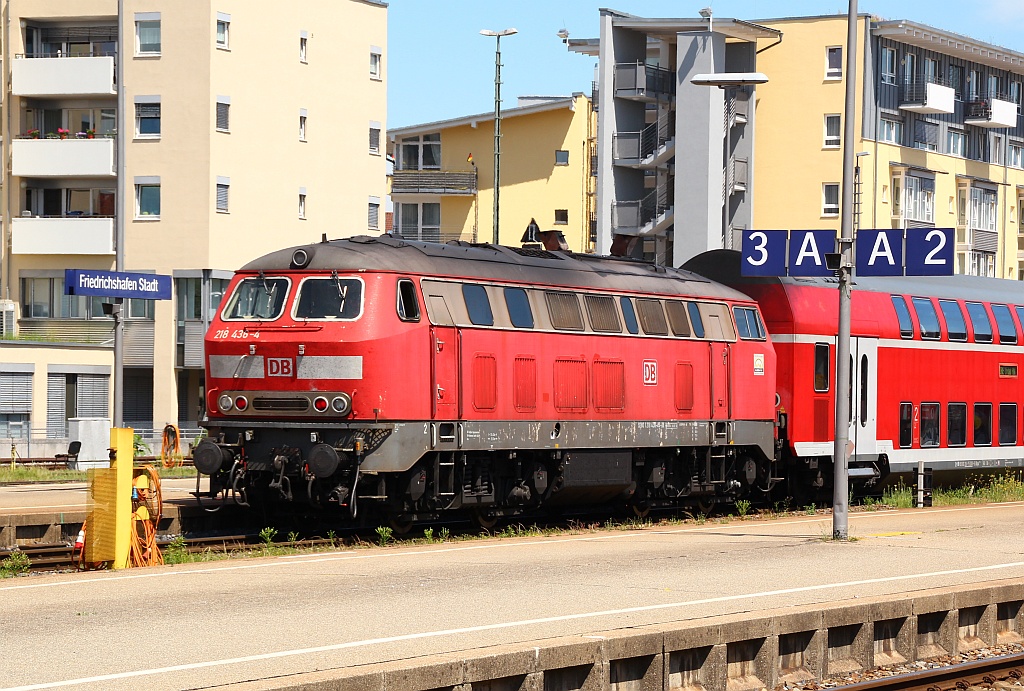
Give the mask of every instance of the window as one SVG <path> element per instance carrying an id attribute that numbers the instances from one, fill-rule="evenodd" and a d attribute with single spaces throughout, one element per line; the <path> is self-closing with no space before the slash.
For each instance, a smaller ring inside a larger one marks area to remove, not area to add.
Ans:
<path id="1" fill-rule="evenodd" d="M 914 147 L 919 149 L 931 151 L 937 151 L 939 142 L 939 128 L 937 123 L 930 122 L 919 119 L 914 123 Z"/>
<path id="2" fill-rule="evenodd" d="M 762 340 L 766 338 L 766 333 L 758 312 L 756 308 L 746 307 L 734 307 L 733 309 L 739 334 L 742 339 Z"/>
<path id="3" fill-rule="evenodd" d="M 704 338 L 705 332 L 702 319 L 698 305 L 696 303 L 690 302 L 686 304 L 694 336 L 698 338 Z"/>
<path id="4" fill-rule="evenodd" d="M 1024 307 L 1016 306 L 1014 309 L 1021 324 L 1024 325 Z"/>
<path id="5" fill-rule="evenodd" d="M 965 303 L 974 333 L 974 341 L 977 343 L 992 343 L 993 337 L 992 326 L 987 313 L 983 304 L 974 302 Z"/>
<path id="6" fill-rule="evenodd" d="M 368 229 L 379 229 L 379 214 L 380 206 L 379 202 L 370 201 L 368 204 Z"/>
<path id="7" fill-rule="evenodd" d="M 916 75 L 916 55 L 911 53 L 905 53 L 903 63 L 903 83 L 908 85 L 914 83 Z"/>
<path id="8" fill-rule="evenodd" d="M 229 49 L 229 44 L 230 16 L 218 12 L 216 24 L 216 47 L 222 49 Z"/>
<path id="9" fill-rule="evenodd" d="M 372 79 L 380 80 L 382 71 L 382 51 L 378 48 L 371 48 L 370 55 L 369 72 Z"/>
<path id="10" fill-rule="evenodd" d="M 401 149 L 400 170 L 408 170 L 439 169 L 441 164 L 441 137 L 439 133 L 418 136 L 402 137 Z"/>
<path id="11" fill-rule="evenodd" d="M 828 344 L 818 343 L 815 347 L 814 374 L 814 379 L 813 383 L 815 392 L 825 392 L 829 391 L 830 385 L 830 347 Z"/>
<path id="12" fill-rule="evenodd" d="M 305 109 L 301 109 L 299 117 L 299 141 L 306 141 L 307 121 L 307 115 Z"/>
<path id="13" fill-rule="evenodd" d="M 989 75 L 987 81 L 987 88 L 986 95 L 990 98 L 996 98 L 1001 95 L 1000 90 L 1000 81 L 998 75 Z"/>
<path id="14" fill-rule="evenodd" d="M 639 329 L 637 319 L 632 302 L 628 297 L 620 297 L 619 300 L 623 315 L 627 331 L 631 334 L 639 334 Z M 1017 308 L 1023 310 L 1024 308 Z"/>
<path id="15" fill-rule="evenodd" d="M 841 141 L 841 116 L 837 114 L 824 115 L 824 147 L 829 148 L 836 148 L 840 147 Z"/>
<path id="16" fill-rule="evenodd" d="M 964 132 L 950 128 L 947 131 L 947 153 L 957 156 L 964 157 L 966 152 L 966 137 Z"/>
<path id="17" fill-rule="evenodd" d="M 972 229 L 995 231 L 997 216 L 997 196 L 995 191 L 977 187 L 970 187 L 970 196 L 969 224 Z"/>
<path id="18" fill-rule="evenodd" d="M 568 209 L 556 209 L 554 212 L 554 225 L 568 225 Z"/>
<path id="19" fill-rule="evenodd" d="M 927 83 L 938 83 L 939 65 L 938 60 L 926 57 L 924 60 L 924 81 Z"/>
<path id="20" fill-rule="evenodd" d="M 216 130 L 222 132 L 229 132 L 229 126 L 230 100 L 226 97 L 222 97 L 218 96 L 216 106 Z"/>
<path id="21" fill-rule="evenodd" d="M 921 331 L 921 338 L 928 340 L 936 340 L 940 338 L 940 329 L 937 314 L 934 306 L 930 299 L 919 297 L 913 297 L 912 301 Z"/>
<path id="22" fill-rule="evenodd" d="M 401 321 L 418 322 L 420 319 L 420 311 L 414 283 L 408 279 L 401 279 L 398 283 L 398 297 L 397 312 Z"/>
<path id="23" fill-rule="evenodd" d="M 1017 437 L 1017 406 L 1013 403 L 1002 403 L 999 405 L 998 440 L 1000 445 L 1015 445 Z"/>
<path id="24" fill-rule="evenodd" d="M 893 218 L 900 218 L 902 213 L 902 177 L 897 175 L 892 177 L 892 206 L 891 213 Z"/>
<path id="25" fill-rule="evenodd" d="M 883 84 L 896 84 L 896 50 L 888 47 L 883 47 L 881 51 L 881 80 Z"/>
<path id="26" fill-rule="evenodd" d="M 582 331 L 585 329 L 579 303 L 576 295 L 572 293 L 560 292 L 546 292 L 545 295 L 549 313 L 549 317 L 553 328 L 560 330 Z"/>
<path id="27" fill-rule="evenodd" d="M 992 444 L 992 403 L 974 403 L 974 419 L 973 423 L 974 435 L 974 446 L 988 446 Z"/>
<path id="28" fill-rule="evenodd" d="M 1008 148 L 1008 155 L 1007 164 L 1011 167 L 1020 168 L 1024 167 L 1024 145 L 1011 143 Z"/>
<path id="29" fill-rule="evenodd" d="M 1003 134 L 996 134 L 992 133 L 989 150 L 990 152 L 990 162 L 996 165 L 1004 165 L 1004 144 L 1005 140 Z"/>
<path id="30" fill-rule="evenodd" d="M 905 197 L 903 211 L 906 219 L 931 223 L 934 218 L 934 190 L 935 184 L 934 179 L 908 175 L 904 179 Z"/>
<path id="31" fill-rule="evenodd" d="M 900 448 L 909 448 L 913 442 L 913 403 L 899 403 L 899 442 Z"/>
<path id="32" fill-rule="evenodd" d="M 534 328 L 534 320 L 528 296 L 525 290 L 521 288 L 506 287 L 504 290 L 504 296 L 510 319 L 514 327 L 530 329 Z"/>
<path id="33" fill-rule="evenodd" d="M 216 185 L 216 211 L 222 213 L 227 213 L 229 210 L 229 192 L 230 182 L 229 178 L 224 178 L 218 177 Z"/>
<path id="34" fill-rule="evenodd" d="M 159 183 L 154 184 L 140 183 L 135 184 L 136 200 L 136 218 L 158 219 L 160 216 L 160 187 Z"/>
<path id="35" fill-rule="evenodd" d="M 1018 340 L 1017 330 L 1011 313 L 1007 305 L 993 304 L 990 306 L 992 313 L 995 318 L 1000 342 L 1002 344 L 1016 344 Z"/>
<path id="36" fill-rule="evenodd" d="M 963 314 L 959 305 L 956 301 L 950 300 L 939 300 L 939 305 L 946 323 L 948 340 L 953 341 L 967 341 L 967 336 L 966 325 Z"/>
<path id="37" fill-rule="evenodd" d="M 940 445 L 940 403 L 922 403 L 920 410 L 921 416 L 920 443 L 921 447 L 936 447 Z"/>
<path id="38" fill-rule="evenodd" d="M 161 32 L 160 13 L 136 13 L 135 27 L 136 31 L 136 55 L 159 55 L 161 51 Z"/>
<path id="39" fill-rule="evenodd" d="M 298 216 L 301 220 L 306 218 L 306 194 L 304 188 L 299 192 L 298 199 Z"/>
<path id="40" fill-rule="evenodd" d="M 822 216 L 838 216 L 839 212 L 839 197 L 840 185 L 837 183 L 824 183 L 822 186 Z"/>
<path id="41" fill-rule="evenodd" d="M 283 313 L 285 301 L 291 282 L 285 278 L 252 277 L 243 279 L 237 284 L 222 314 L 224 320 L 247 320 L 251 319 L 276 320 Z M 337 297 L 337 288 L 332 280 L 320 279 L 320 283 L 331 282 L 331 288 Z M 311 313 L 316 313 L 320 311 L 311 306 Z M 310 295 L 317 287 L 313 286 Z M 306 301 L 312 301 L 309 296 Z"/>
<path id="42" fill-rule="evenodd" d="M 379 126 L 375 127 L 371 125 L 369 129 L 369 153 L 375 155 L 380 155 L 380 141 L 381 129 Z"/>
<path id="43" fill-rule="evenodd" d="M 354 320 L 360 316 L 362 304 L 362 283 L 357 279 L 339 277 L 336 273 L 329 278 L 313 278 L 302 280 L 294 311 L 295 319 L 330 319 Z"/>
<path id="44" fill-rule="evenodd" d="M 841 79 L 843 70 L 842 61 L 842 54 L 843 50 L 841 46 L 831 46 L 826 48 L 826 68 L 825 79 Z"/>
<path id="45" fill-rule="evenodd" d="M 663 308 L 659 300 L 647 299 L 638 299 L 636 301 L 636 307 L 639 317 L 640 324 L 645 334 L 651 335 L 668 336 L 668 327 Z"/>
<path id="46" fill-rule="evenodd" d="M 966 403 L 949 403 L 947 407 L 947 446 L 966 446 L 966 417 L 967 407 Z"/>
<path id="47" fill-rule="evenodd" d="M 304 30 L 300 33 L 299 56 L 300 62 L 307 63 L 307 34 Z"/>
<path id="48" fill-rule="evenodd" d="M 136 137 L 143 138 L 159 138 L 161 134 L 161 105 L 159 101 L 155 102 L 139 102 L 137 99 L 135 103 L 136 117 Z"/>
<path id="49" fill-rule="evenodd" d="M 905 300 L 902 296 L 893 295 L 891 298 L 898 319 L 901 337 L 905 339 L 909 339 L 914 337 L 914 329 L 909 310 Z"/>
<path id="50" fill-rule="evenodd" d="M 436 202 L 427 203 L 395 203 L 395 217 L 398 231 L 403 237 L 428 242 L 440 242 L 441 206 Z"/>
<path id="51" fill-rule="evenodd" d="M 690 326 L 687 317 L 687 310 L 684 302 L 676 300 L 667 300 L 665 304 L 666 309 L 670 326 L 674 335 L 680 337 L 689 337 L 691 333 Z"/>
<path id="52" fill-rule="evenodd" d="M 569 164 L 569 151 L 565 150 L 555 150 L 555 165 L 560 166 L 565 166 Z"/>
<path id="53" fill-rule="evenodd" d="M 953 88 L 955 92 L 955 99 L 962 99 L 962 80 L 963 68 L 959 65 L 950 64 L 948 68 L 948 76 L 949 86 Z"/>
<path id="54" fill-rule="evenodd" d="M 1017 105 L 1018 114 L 1020 112 L 1022 103 L 1021 98 L 1021 81 L 1011 81 L 1008 86 L 1008 96 L 1011 101 Z"/>
<path id="55" fill-rule="evenodd" d="M 613 297 L 586 295 L 584 298 L 592 330 L 596 332 L 621 333 L 622 329 Z"/>
<path id="56" fill-rule="evenodd" d="M 882 118 L 880 124 L 879 141 L 893 143 L 898 145 L 902 145 L 903 139 L 903 122 L 898 120 L 894 120 Z"/>
<path id="57" fill-rule="evenodd" d="M 463 295 L 471 323 L 483 326 L 493 326 L 494 321 L 487 294 L 484 286 L 473 284 L 463 284 L 462 289 Z"/>

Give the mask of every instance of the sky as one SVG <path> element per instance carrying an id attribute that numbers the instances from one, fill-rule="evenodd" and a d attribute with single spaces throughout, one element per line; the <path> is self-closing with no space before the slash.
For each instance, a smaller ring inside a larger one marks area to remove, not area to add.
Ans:
<path id="1" fill-rule="evenodd" d="M 388 129 L 494 111 L 495 38 L 479 35 L 480 29 L 501 30 L 513 27 L 520 33 L 502 39 L 502 108 L 515 107 L 518 95 L 566 95 L 576 92 L 590 93 L 596 59 L 568 51 L 556 34 L 564 27 L 572 38 L 597 38 L 599 34 L 599 8 L 605 7 L 644 17 L 698 17 L 699 9 L 711 5 L 714 16 L 751 20 L 775 17 L 847 13 L 847 2 L 839 0 L 388 0 L 388 42 L 386 64 L 388 87 Z M 888 19 L 907 19 L 967 35 L 978 40 L 1024 52 L 1024 0 L 859 0 L 858 9 Z"/>

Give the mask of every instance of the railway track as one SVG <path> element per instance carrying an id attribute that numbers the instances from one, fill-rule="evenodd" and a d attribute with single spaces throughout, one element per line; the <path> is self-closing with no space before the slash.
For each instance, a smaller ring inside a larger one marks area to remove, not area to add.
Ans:
<path id="1" fill-rule="evenodd" d="M 887 671 L 885 675 L 849 684 L 824 682 L 817 682 L 807 687 L 797 686 L 792 690 L 834 688 L 844 691 L 967 691 L 993 689 L 997 691 L 1023 688 L 1021 679 L 1024 675 L 1024 652 L 1004 654 L 994 654 L 988 657 L 913 672 L 899 671 Z"/>

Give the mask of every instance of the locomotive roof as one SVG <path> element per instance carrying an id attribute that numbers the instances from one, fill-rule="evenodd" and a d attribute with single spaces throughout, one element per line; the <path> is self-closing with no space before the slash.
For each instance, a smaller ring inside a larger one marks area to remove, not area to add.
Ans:
<path id="1" fill-rule="evenodd" d="M 297 246 L 273 252 L 247 263 L 241 270 L 246 272 L 313 271 L 378 271 L 462 279 L 481 279 L 531 284 L 537 286 L 573 287 L 749 301 L 749 297 L 736 290 L 689 271 L 659 266 L 639 260 L 478 244 L 461 241 L 444 244 L 420 242 L 385 235 L 377 237 L 363 236 Z M 300 268 L 292 264 L 293 251 L 301 248 L 311 256 L 307 265 Z"/>
<path id="2" fill-rule="evenodd" d="M 854 277 L 853 290 L 857 290 L 988 302 L 1024 304 L 1024 284 L 1018 281 L 965 275 L 919 277 L 912 276 L 878 277 Z M 778 284 L 796 287 L 806 286 L 838 289 L 838 279 L 833 277 L 746 277 L 740 275 L 740 252 L 733 250 L 713 250 L 697 256 L 685 263 L 683 268 L 733 286 L 745 284 Z"/>

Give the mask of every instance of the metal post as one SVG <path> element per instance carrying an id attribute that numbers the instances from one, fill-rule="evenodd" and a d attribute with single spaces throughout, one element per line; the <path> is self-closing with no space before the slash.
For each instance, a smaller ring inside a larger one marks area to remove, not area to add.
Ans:
<path id="1" fill-rule="evenodd" d="M 500 92 L 501 80 L 500 33 L 496 37 L 495 85 L 494 146 L 494 175 L 493 198 L 493 245 L 499 245 L 499 215 L 500 175 L 500 137 L 501 103 Z"/>
<path id="2" fill-rule="evenodd" d="M 119 272 L 124 271 L 125 257 L 126 181 L 125 152 L 127 139 L 126 135 L 127 117 L 126 111 L 125 62 L 126 54 L 124 0 L 118 0 L 118 36 L 116 58 L 117 104 L 116 132 L 117 174 L 115 233 L 115 270 Z M 124 334 L 123 314 L 120 309 L 122 305 L 115 304 L 114 321 L 113 421 L 113 428 L 123 428 Z"/>
<path id="3" fill-rule="evenodd" d="M 851 376 L 850 361 L 851 304 L 853 225 L 854 151 L 856 91 L 857 0 L 849 0 L 848 13 L 848 31 L 846 47 L 846 97 L 844 115 L 841 237 L 840 238 L 841 266 L 839 272 L 839 320 L 836 353 L 835 422 L 833 520 L 833 539 L 848 540 L 848 450 L 850 419 L 850 401 L 848 396 Z"/>

